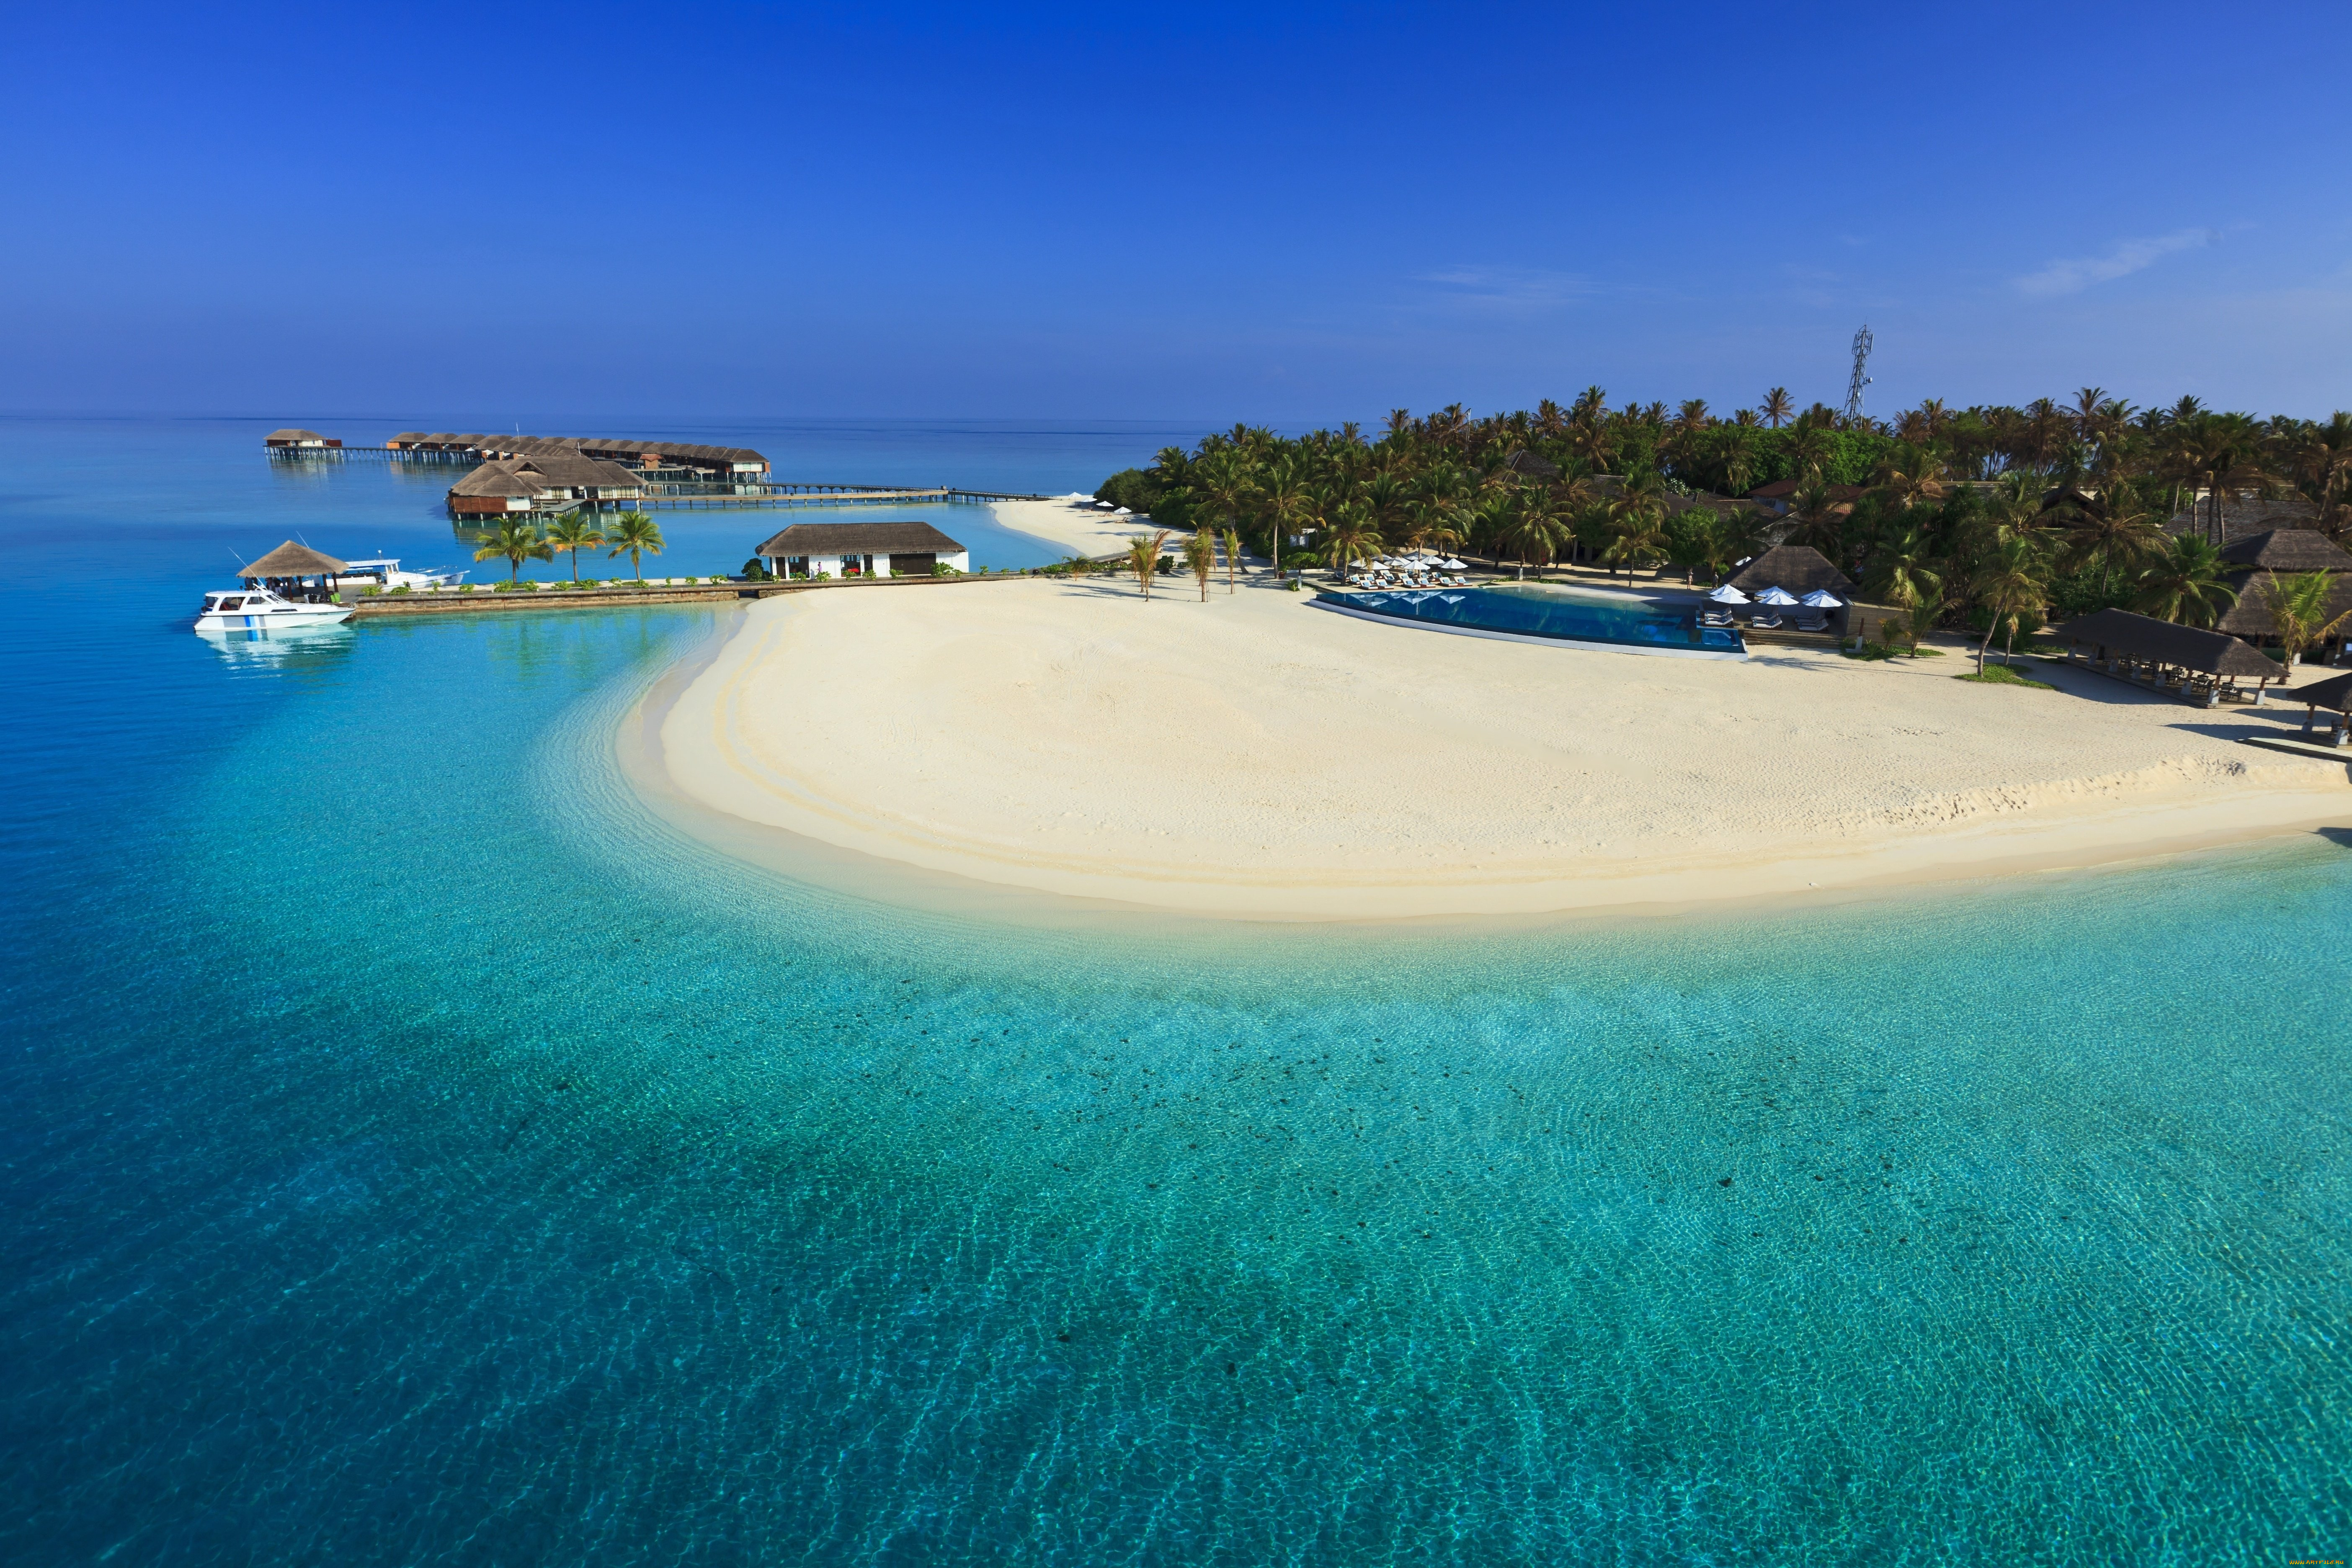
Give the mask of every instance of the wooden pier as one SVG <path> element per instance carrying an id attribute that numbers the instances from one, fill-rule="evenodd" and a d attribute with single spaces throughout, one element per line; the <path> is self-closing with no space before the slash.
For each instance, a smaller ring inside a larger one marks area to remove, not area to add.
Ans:
<path id="1" fill-rule="evenodd" d="M 354 620 L 425 615 L 568 608 L 609 608 L 634 605 L 745 601 L 800 593 L 886 588 L 940 587 L 952 584 L 1020 580 L 1032 573 L 963 573 L 950 576 L 866 577 L 755 582 L 731 579 L 721 583 L 625 584 L 581 590 L 544 588 L 532 592 L 448 591 L 363 596 L 352 600 Z"/>
<path id="2" fill-rule="evenodd" d="M 766 486 L 757 489 L 708 494 L 647 494 L 634 504 L 646 509 L 819 508 L 844 506 L 983 503 L 995 500 L 1047 500 L 1058 498 L 1041 495 L 971 490 L 948 486 L 930 488 L 858 488 L 823 486 Z"/>

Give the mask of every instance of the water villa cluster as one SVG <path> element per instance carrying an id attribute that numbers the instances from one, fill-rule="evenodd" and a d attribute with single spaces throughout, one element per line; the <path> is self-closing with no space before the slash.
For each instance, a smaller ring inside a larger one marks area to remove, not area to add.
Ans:
<path id="1" fill-rule="evenodd" d="M 729 486 L 757 482 L 770 471 L 767 458 L 753 449 L 690 443 L 658 443 L 611 437 L 555 437 L 409 431 L 394 436 L 386 444 L 390 451 L 476 457 L 479 464 L 447 491 L 449 515 L 458 521 L 591 509 L 643 500 L 649 483 Z"/>

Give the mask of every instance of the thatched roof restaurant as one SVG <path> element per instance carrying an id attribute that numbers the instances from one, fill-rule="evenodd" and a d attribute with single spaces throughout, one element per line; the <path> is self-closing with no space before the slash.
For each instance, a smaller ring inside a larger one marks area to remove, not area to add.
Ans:
<path id="1" fill-rule="evenodd" d="M 761 544 L 755 553 L 768 562 L 770 570 L 779 577 L 881 576 L 895 572 L 904 575 L 930 575 L 938 565 L 966 573 L 971 569 L 968 548 L 926 522 L 909 521 L 876 523 L 796 523 Z"/>
<path id="2" fill-rule="evenodd" d="M 1766 587 L 1778 586 L 1798 597 L 1813 591 L 1826 591 L 1843 599 L 1851 599 L 1854 586 L 1851 580 L 1822 554 L 1810 546 L 1784 544 L 1769 549 L 1740 567 L 1727 581 L 1752 597 Z"/>
<path id="3" fill-rule="evenodd" d="M 2283 667 L 2236 637 L 2112 608 L 2074 618 L 2056 627 L 2054 635 L 2069 643 L 2069 659 L 2088 647 L 2094 667 L 2137 680 L 2145 678 L 2153 687 L 2176 689 L 2182 695 L 2212 707 L 2224 698 L 2238 695 L 2237 682 L 2251 679 L 2256 684 L 2252 700 L 2259 703 L 2268 684 L 2286 679 Z"/>

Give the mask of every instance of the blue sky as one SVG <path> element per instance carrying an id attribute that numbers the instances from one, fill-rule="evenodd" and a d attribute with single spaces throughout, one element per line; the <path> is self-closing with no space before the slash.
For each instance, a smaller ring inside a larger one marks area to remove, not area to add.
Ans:
<path id="1" fill-rule="evenodd" d="M 2065 396 L 2089 383 L 2145 404 L 2191 393 L 2222 406 L 2318 416 L 2352 402 L 2352 216 L 2345 202 L 2352 12 L 2339 5 L 1609 6 L 941 10 L 592 5 L 538 7 L 53 7 L 16 13 L 1 120 L 15 154 L 0 347 L 10 411 L 176 411 L 313 417 L 372 413 L 955 416 L 1335 422 L 1461 400 L 1484 412 L 1603 384 L 1613 397 L 1752 404 L 1769 384 L 1839 403 L 1853 328 L 1875 330 L 1872 406 Z"/>

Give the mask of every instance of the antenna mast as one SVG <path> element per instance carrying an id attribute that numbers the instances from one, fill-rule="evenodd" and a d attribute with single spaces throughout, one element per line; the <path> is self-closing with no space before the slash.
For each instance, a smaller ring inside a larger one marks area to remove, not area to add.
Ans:
<path id="1" fill-rule="evenodd" d="M 1848 421 L 1859 423 L 1864 414 L 1864 389 L 1873 379 L 1865 374 L 1865 363 L 1874 345 L 1873 334 L 1865 323 L 1856 333 L 1853 341 L 1853 363 L 1845 411 Z"/>

